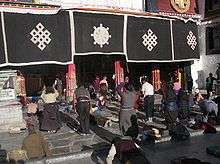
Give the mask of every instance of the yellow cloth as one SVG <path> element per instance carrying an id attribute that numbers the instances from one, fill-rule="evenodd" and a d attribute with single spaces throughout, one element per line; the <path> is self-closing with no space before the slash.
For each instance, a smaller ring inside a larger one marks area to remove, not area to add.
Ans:
<path id="1" fill-rule="evenodd" d="M 44 103 L 52 103 L 56 102 L 56 100 L 59 95 L 59 94 L 55 89 L 55 92 L 54 93 L 50 93 L 46 94 L 45 91 L 45 89 L 42 93 L 41 98 L 43 99 Z"/>

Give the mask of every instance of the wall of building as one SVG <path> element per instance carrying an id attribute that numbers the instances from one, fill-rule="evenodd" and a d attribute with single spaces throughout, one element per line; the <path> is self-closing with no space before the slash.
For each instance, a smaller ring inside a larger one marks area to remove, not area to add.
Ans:
<path id="1" fill-rule="evenodd" d="M 64 8 L 73 7 L 94 7 L 99 8 L 99 7 L 103 8 L 108 7 L 122 8 L 129 9 L 139 10 L 143 10 L 144 2 L 143 0 L 73 0 L 37 0 L 41 2 L 39 3 L 44 3 L 51 4 L 60 5 Z"/>
<path id="2" fill-rule="evenodd" d="M 191 69 L 192 75 L 194 82 L 194 87 L 204 89 L 205 87 L 205 80 L 209 73 L 212 73 L 216 78 L 216 72 L 218 63 L 220 63 L 220 54 L 210 55 L 206 55 L 206 25 L 201 25 L 199 29 L 199 34 L 200 38 L 199 42 L 200 50 L 200 60 L 194 61 L 194 64 L 192 64 Z"/>

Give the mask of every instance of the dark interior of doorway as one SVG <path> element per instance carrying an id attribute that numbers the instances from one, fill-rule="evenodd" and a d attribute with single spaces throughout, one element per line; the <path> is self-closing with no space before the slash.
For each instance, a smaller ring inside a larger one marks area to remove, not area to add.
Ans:
<path id="1" fill-rule="evenodd" d="M 39 65 L 21 66 L 16 66 L 5 67 L 1 69 L 10 69 L 17 70 L 21 71 L 21 72 L 25 78 L 26 92 L 28 97 L 29 96 L 38 96 L 39 92 L 40 91 L 42 90 L 44 83 L 44 81 L 48 80 L 52 81 L 55 80 L 57 74 L 60 76 L 63 83 L 63 87 L 65 87 L 66 79 L 67 66 L 65 65 L 47 64 L 42 64 L 44 65 Z"/>
<path id="2" fill-rule="evenodd" d="M 186 76 L 191 75 L 190 67 L 191 63 L 192 62 L 183 61 L 185 62 L 178 62 L 160 63 L 130 63 L 128 64 L 129 68 L 127 74 L 127 76 L 128 74 L 131 82 L 132 82 L 136 89 L 140 89 L 141 86 L 140 81 L 140 77 L 144 75 L 145 76 L 152 80 L 152 71 L 154 67 L 159 68 L 160 72 L 160 80 L 162 81 L 166 81 L 166 82 L 170 81 L 170 76 L 173 72 L 179 68 L 181 70 L 182 76 L 182 80 L 185 81 L 186 77 Z M 184 88 L 184 83 L 186 82 L 183 82 L 183 86 Z M 151 82 L 152 84 L 152 81 Z"/>
<path id="3" fill-rule="evenodd" d="M 103 76 L 107 76 L 108 79 L 106 80 L 109 82 L 110 88 L 114 89 L 114 81 L 112 78 L 112 77 L 115 72 L 115 66 L 114 68 L 115 61 L 120 61 L 124 64 L 122 65 L 126 65 L 126 61 L 125 56 L 121 55 L 116 55 L 118 54 L 113 55 L 95 54 L 96 55 L 76 56 L 74 58 L 74 62 L 76 66 L 76 75 L 77 83 L 88 83 L 93 84 L 96 75 L 100 77 L 101 79 Z"/>

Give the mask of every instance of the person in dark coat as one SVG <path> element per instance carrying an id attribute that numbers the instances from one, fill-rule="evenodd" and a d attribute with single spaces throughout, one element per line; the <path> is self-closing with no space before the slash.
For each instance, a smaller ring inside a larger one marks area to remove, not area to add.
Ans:
<path id="1" fill-rule="evenodd" d="M 193 80 L 191 76 L 187 76 L 187 89 L 189 93 L 192 93 L 193 84 Z"/>
<path id="2" fill-rule="evenodd" d="M 91 100 L 90 95 L 88 89 L 86 89 L 84 85 L 81 84 L 76 90 L 75 93 L 77 101 L 76 108 L 77 106 L 77 112 L 79 115 L 80 128 L 80 132 L 83 134 L 81 135 L 90 134 L 90 121 L 89 123 L 90 117 L 90 107 L 91 109 L 90 102 Z"/>
<path id="3" fill-rule="evenodd" d="M 60 95 L 58 93 L 53 86 L 46 86 L 45 90 L 42 93 L 41 97 L 44 103 L 43 108 L 44 109 L 42 113 L 41 124 L 41 125 L 40 129 L 43 130 L 50 132 L 56 132 L 61 126 L 61 122 L 59 114 L 59 107 L 56 101 L 58 96 Z"/>
<path id="4" fill-rule="evenodd" d="M 188 117 L 189 113 L 189 97 L 186 91 L 185 91 L 181 89 L 179 92 L 178 97 L 178 102 L 179 118 L 182 119 L 186 119 Z"/>
<path id="5" fill-rule="evenodd" d="M 135 115 L 133 115 L 130 117 L 131 125 L 128 129 L 125 134 L 125 136 L 129 136 L 134 140 L 138 137 L 139 129 L 137 120 L 137 116 Z"/>
<path id="6" fill-rule="evenodd" d="M 169 83 L 167 90 L 165 98 L 163 101 L 164 101 L 164 108 L 166 123 L 167 121 L 168 125 L 171 125 L 177 120 L 178 114 L 177 97 L 175 91 L 173 90 L 173 86 L 170 84 Z"/>
<path id="7" fill-rule="evenodd" d="M 46 131 L 55 133 L 57 130 L 61 128 L 61 120 L 59 114 L 59 107 L 57 103 L 46 103 L 45 105 L 44 103 L 43 118 L 40 129 Z"/>
<path id="8" fill-rule="evenodd" d="M 211 73 L 209 73 L 209 77 L 206 78 L 206 88 L 208 96 L 209 96 L 210 92 L 214 91 L 213 90 L 213 83 L 215 79 L 216 81 L 216 78 L 212 76 L 214 75 Z"/>

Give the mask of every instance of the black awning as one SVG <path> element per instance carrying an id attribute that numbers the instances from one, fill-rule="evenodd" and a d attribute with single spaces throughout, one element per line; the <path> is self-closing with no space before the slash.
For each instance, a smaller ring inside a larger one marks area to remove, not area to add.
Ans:
<path id="1" fill-rule="evenodd" d="M 198 35 L 198 27 L 196 23 L 189 21 L 186 23 L 182 20 L 154 17 L 144 17 L 108 14 L 104 13 L 93 13 L 73 11 L 62 11 L 53 15 L 33 14 L 3 13 L 4 26 L 0 26 L 0 40 L 2 40 L 0 47 L 0 65 L 21 65 L 46 64 L 67 64 L 73 62 L 73 55 L 106 54 L 119 54 L 126 55 L 127 62 L 170 62 L 191 60 L 199 58 Z"/>
<path id="2" fill-rule="evenodd" d="M 2 27 L 2 20 L 0 20 L 0 65 L 6 63 L 5 54 L 5 52 L 4 45 L 5 47 L 4 43 L 5 43 L 3 38 Z"/>
<path id="3" fill-rule="evenodd" d="M 199 54 L 199 44 L 198 31 L 198 27 L 196 23 L 188 21 L 186 24 L 184 21 L 176 20 L 174 21 L 173 22 L 173 36 L 174 48 L 175 60 L 197 59 L 199 59 L 200 55 Z"/>
<path id="4" fill-rule="evenodd" d="M 7 43 L 8 60 L 9 64 L 17 64 L 24 65 L 30 63 L 61 63 L 67 63 L 72 61 L 71 46 L 71 38 L 70 27 L 69 16 L 68 12 L 60 12 L 60 13 L 52 15 L 25 14 L 9 13 L 4 13 L 5 27 L 5 31 Z"/>
<path id="5" fill-rule="evenodd" d="M 75 47 L 76 55 L 82 54 L 99 53 L 112 53 L 117 54 L 124 53 L 123 50 L 123 34 L 124 20 L 124 16 L 106 14 L 86 13 L 74 12 L 73 14 L 74 20 L 75 42 Z"/>
<path id="6" fill-rule="evenodd" d="M 160 61 L 171 61 L 172 59 L 172 50 L 171 39 L 170 20 L 169 20 L 150 18 L 128 17 L 127 26 L 127 57 L 128 61 L 135 62 L 139 62 Z"/>

